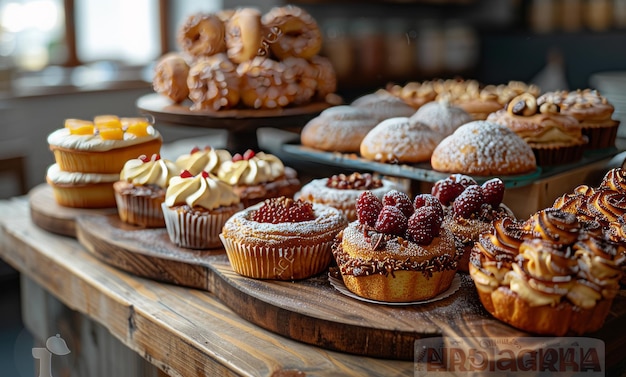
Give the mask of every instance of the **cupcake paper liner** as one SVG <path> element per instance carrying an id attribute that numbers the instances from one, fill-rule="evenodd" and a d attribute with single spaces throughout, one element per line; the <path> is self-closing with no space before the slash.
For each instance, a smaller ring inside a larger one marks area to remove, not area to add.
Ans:
<path id="1" fill-rule="evenodd" d="M 223 225 L 232 214 L 231 212 L 223 213 L 198 215 L 182 211 L 178 211 L 170 208 L 163 202 L 162 206 L 166 227 L 170 240 L 179 247 L 194 249 L 206 249 L 217 248 L 221 246 L 219 235 L 220 235 Z"/>
<path id="2" fill-rule="evenodd" d="M 149 196 L 127 195 L 116 192 L 115 197 L 119 216 L 121 220 L 127 223 L 140 226 L 157 228 L 166 226 L 162 207 L 163 199 Z"/>

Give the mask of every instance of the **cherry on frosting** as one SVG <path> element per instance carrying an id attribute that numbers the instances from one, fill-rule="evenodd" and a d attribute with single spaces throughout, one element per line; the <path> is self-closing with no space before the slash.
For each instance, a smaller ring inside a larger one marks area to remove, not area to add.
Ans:
<path id="1" fill-rule="evenodd" d="M 232 157 L 232 162 L 235 162 L 243 160 L 243 156 L 241 154 L 237 153 Z"/>
<path id="2" fill-rule="evenodd" d="M 145 155 L 141 155 L 137 158 L 139 159 L 143 162 L 145 163 L 150 161 L 150 159 Z"/>
<path id="3" fill-rule="evenodd" d="M 243 158 L 245 160 L 249 160 L 255 156 L 255 152 L 253 150 L 249 149 L 244 153 Z"/>
<path id="4" fill-rule="evenodd" d="M 139 156 L 139 158 L 142 162 L 147 163 L 153 161 L 157 161 L 161 159 L 161 158 L 159 154 L 154 154 L 149 158 L 145 155 L 143 155 Z"/>
<path id="5" fill-rule="evenodd" d="M 194 177 L 193 174 L 192 174 L 187 170 L 183 170 L 180 175 L 181 178 L 190 178 Z"/>
<path id="6" fill-rule="evenodd" d="M 203 178 L 207 178 L 209 177 L 209 173 L 206 171 L 202 171 L 201 173 Z"/>
<path id="7" fill-rule="evenodd" d="M 196 153 L 200 151 L 200 148 L 198 146 L 194 146 L 190 152 L 190 154 L 192 154 Z"/>

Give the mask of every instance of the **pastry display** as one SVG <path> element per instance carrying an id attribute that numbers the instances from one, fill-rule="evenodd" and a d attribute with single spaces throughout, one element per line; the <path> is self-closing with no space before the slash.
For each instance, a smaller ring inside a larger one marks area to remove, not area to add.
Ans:
<path id="1" fill-rule="evenodd" d="M 405 163 L 416 163 L 430 160 L 432 154 L 435 149 L 441 140 L 443 136 L 429 127 L 425 124 L 417 122 L 409 122 L 409 118 L 405 117 L 396 117 L 384 120 L 372 129 L 363 139 L 360 146 L 360 154 L 365 159 L 378 162 L 402 164 Z"/>
<path id="2" fill-rule="evenodd" d="M 274 155 L 262 152 L 256 152 L 249 150 L 242 155 L 237 153 L 230 160 L 222 162 L 217 171 L 219 179 L 231 185 L 245 207 L 258 203 L 266 199 L 280 196 L 291 197 L 301 188 L 301 184 L 294 169 L 285 166 L 279 158 Z"/>
<path id="3" fill-rule="evenodd" d="M 229 185 L 221 181 L 209 173 L 203 172 L 195 176 L 184 170 L 181 174 L 170 179 L 162 206 L 167 231 L 170 241 L 180 247 L 195 249 L 209 249 L 221 246 L 219 235 L 224 224 L 231 216 L 243 208 L 238 196 Z"/>
<path id="4" fill-rule="evenodd" d="M 292 5 L 273 8 L 265 14 L 252 7 L 226 9 L 216 13 L 198 13 L 190 15 L 178 31 L 177 45 L 183 52 L 169 52 L 157 60 L 152 81 L 154 90 L 174 102 L 185 106 L 188 98 L 191 102 L 190 110 L 200 112 L 216 112 L 229 109 L 279 109 L 284 107 L 305 105 L 314 101 L 326 101 L 337 104 L 342 101 L 332 97 L 337 85 L 336 75 L 330 60 L 318 55 L 322 44 L 321 32 L 314 18 L 303 9 Z"/>
<path id="5" fill-rule="evenodd" d="M 495 222 L 492 232 L 483 234 L 471 253 L 470 274 L 474 281 L 481 301 L 486 309 L 495 317 L 519 329 L 533 333 L 560 336 L 569 334 L 578 335 L 595 331 L 601 328 L 617 293 L 622 275 L 618 260 L 619 256 L 616 245 L 604 238 L 599 238 L 584 230 L 575 215 L 553 208 L 539 211 L 523 222 L 516 222 L 510 219 L 500 219 Z"/>
<path id="6" fill-rule="evenodd" d="M 413 82 L 409 82 L 404 85 L 390 85 L 387 89 L 390 93 L 406 102 L 408 104 L 415 109 L 419 109 L 423 105 L 436 99 L 437 93 L 431 81 L 417 82 Z"/>
<path id="7" fill-rule="evenodd" d="M 364 109 L 370 112 L 373 117 L 380 122 L 390 118 L 401 117 L 410 117 L 415 113 L 416 109 L 412 107 L 402 100 L 384 89 L 380 89 L 375 92 L 367 94 L 355 99 L 350 105 L 356 107 Z"/>
<path id="8" fill-rule="evenodd" d="M 327 268 L 332 259 L 331 248 L 335 235 L 347 225 L 346 217 L 336 208 L 315 203 L 311 203 L 284 197 L 279 197 L 266 200 L 235 214 L 225 223 L 220 236 L 233 269 L 243 276 L 260 279 L 293 280 L 303 279 L 318 274 Z"/>
<path id="9" fill-rule="evenodd" d="M 560 113 L 559 106 L 551 100 L 551 97 L 541 97 L 541 101 L 531 94 L 526 93 L 512 99 L 506 107 L 488 116 L 488 121 L 504 125 L 512 130 L 529 144 L 535 154 L 538 166 L 555 165 L 574 162 L 581 159 L 585 147 L 588 141 L 587 137 L 582 134 L 582 127 L 576 118 Z"/>
<path id="10" fill-rule="evenodd" d="M 445 100 L 439 100 L 427 103 L 422 106 L 410 117 L 409 122 L 419 122 L 428 125 L 430 128 L 444 136 L 448 136 L 454 132 L 457 128 L 464 124 L 468 123 L 474 119 L 462 108 L 453 105 Z"/>
<path id="11" fill-rule="evenodd" d="M 461 126 L 451 135 L 447 137 L 439 143 L 432 153 L 431 164 L 434 170 L 451 173 L 458 173 L 479 176 L 497 176 L 523 174 L 535 171 L 537 167 L 535 157 L 531 148 L 523 139 L 505 126 L 487 121 L 474 121 Z"/>
<path id="12" fill-rule="evenodd" d="M 47 139 L 49 146 L 55 157 L 56 162 L 62 171 L 75 172 L 111 174 L 119 174 L 126 161 L 141 155 L 150 155 L 159 153 L 162 142 L 161 134 L 144 118 L 119 118 L 115 116 L 95 117 L 93 121 L 76 119 L 66 119 L 64 128 L 59 129 L 50 134 Z"/>
<path id="13" fill-rule="evenodd" d="M 603 96 L 596 90 L 589 89 L 579 90 L 573 91 L 559 91 L 546 93 L 537 99 L 538 103 L 551 101 L 559 106 L 561 114 L 570 115 L 577 119 L 581 125 L 583 135 L 587 136 L 588 140 L 587 148 L 594 149 L 614 147 L 619 125 L 619 121 L 612 119 L 614 111 L 614 106 Z"/>
<path id="14" fill-rule="evenodd" d="M 402 191 L 402 185 L 394 181 L 384 178 L 378 178 L 369 173 L 360 173 L 356 172 L 349 174 L 339 174 L 326 178 L 315 179 L 304 185 L 300 191 L 296 193 L 295 198 L 314 203 L 328 205 L 340 209 L 350 222 L 357 219 L 355 203 L 361 193 L 367 190 L 379 198 L 382 199 L 385 194 L 392 190 Z"/>
<path id="15" fill-rule="evenodd" d="M 351 223 L 339 234 L 333 248 L 333 254 L 345 286 L 352 292 L 361 297 L 383 302 L 410 302 L 429 299 L 448 289 L 456 273 L 459 256 L 456 250 L 452 233 L 442 225 L 444 211 L 439 200 L 429 195 L 420 196 L 413 203 L 406 194 L 395 191 L 389 193 L 381 200 L 368 191 L 364 191 L 358 198 L 356 204 L 358 220 Z"/>
<path id="16" fill-rule="evenodd" d="M 192 175 L 196 175 L 204 171 L 217 175 L 217 172 L 221 164 L 226 161 L 230 161 L 232 157 L 231 153 L 224 149 L 217 149 L 210 146 L 205 146 L 203 149 L 196 146 L 189 153 L 180 155 L 175 162 L 180 170 L 188 170 Z"/>
<path id="17" fill-rule="evenodd" d="M 323 111 L 316 117 L 310 120 L 303 128 L 300 135 L 302 145 L 321 150 L 332 152 L 341 152 L 346 153 L 359 152 L 361 143 L 365 136 L 379 123 L 367 110 L 356 107 L 343 105 L 328 108 Z"/>
<path id="18" fill-rule="evenodd" d="M 170 178 L 179 174 L 180 170 L 174 162 L 161 158 L 157 153 L 149 157 L 144 155 L 126 162 L 119 176 L 119 180 L 113 184 L 119 217 L 123 221 L 130 224 L 145 227 L 165 227 L 165 222 L 161 205 L 164 201 Z"/>
<path id="19" fill-rule="evenodd" d="M 46 181 L 52 189 L 54 198 L 57 203 L 62 206 L 76 208 L 108 208 L 116 205 L 113 187 L 114 182 L 119 181 L 119 173 L 112 173 L 108 174 L 98 173 L 68 172 L 61 169 L 59 165 L 55 163 L 47 169 L 46 177 Z"/>
<path id="20" fill-rule="evenodd" d="M 504 217 L 514 217 L 512 211 L 502 203 L 505 190 L 504 184 L 498 177 L 488 180 L 479 186 L 474 179 L 468 176 L 460 174 L 454 174 L 445 179 L 438 181 L 433 185 L 431 194 L 438 199 L 444 205 L 445 211 L 443 226 L 450 230 L 455 238 L 457 250 L 461 257 L 458 264 L 458 271 L 467 272 L 471 249 L 481 234 L 490 231 L 493 220 Z"/>

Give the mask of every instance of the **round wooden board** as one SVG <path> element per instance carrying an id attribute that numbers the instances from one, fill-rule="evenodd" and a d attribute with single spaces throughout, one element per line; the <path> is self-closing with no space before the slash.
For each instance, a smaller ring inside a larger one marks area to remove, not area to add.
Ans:
<path id="1" fill-rule="evenodd" d="M 123 224 L 116 215 L 103 216 L 80 216 L 77 220 L 77 239 L 88 251 L 104 262 L 136 275 L 161 281 L 210 291 L 241 317 L 259 326 L 292 339 L 329 349 L 360 355 L 391 359 L 412 360 L 414 343 L 417 339 L 449 334 L 484 332 L 487 325 L 490 331 L 502 331 L 509 335 L 522 334 L 501 323 L 490 319 L 477 298 L 473 283 L 467 275 L 460 275 L 461 283 L 460 289 L 447 298 L 427 304 L 404 306 L 392 306 L 364 302 L 346 296 L 331 286 L 326 273 L 300 281 L 277 281 L 249 279 L 233 271 L 223 250 L 197 251 L 176 247 L 169 239 L 165 229 L 144 229 Z"/>
<path id="2" fill-rule="evenodd" d="M 72 237 L 76 237 L 76 232 L 75 221 L 78 216 L 89 214 L 102 215 L 117 213 L 117 208 L 91 209 L 86 209 L 66 207 L 57 204 L 53 194 L 53 190 L 49 185 L 44 183 L 33 188 L 29 193 L 29 200 L 30 212 L 33 223 L 43 229 L 53 233 Z"/>

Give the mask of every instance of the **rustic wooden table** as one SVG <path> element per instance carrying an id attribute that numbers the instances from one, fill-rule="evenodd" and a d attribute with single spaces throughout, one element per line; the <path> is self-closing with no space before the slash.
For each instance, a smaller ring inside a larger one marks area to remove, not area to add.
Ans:
<path id="1" fill-rule="evenodd" d="M 92 256 L 73 238 L 51 234 L 31 223 L 27 198 L 0 201 L 0 257 L 22 273 L 23 295 L 23 313 L 25 325 L 40 342 L 59 333 L 73 353 L 55 358 L 53 365 L 64 363 L 67 374 L 53 373 L 53 375 L 90 376 L 205 376 L 226 375 L 261 376 L 413 376 L 413 362 L 369 358 L 330 351 L 282 337 L 252 324 L 241 318 L 208 292 L 160 283 L 131 275 L 104 264 Z"/>
<path id="2" fill-rule="evenodd" d="M 32 223 L 27 197 L 0 201 L 0 257 L 20 271 L 22 277 L 23 317 L 26 327 L 42 344 L 49 337 L 60 333 L 72 352 L 65 356 L 55 356 L 53 366 L 57 368 L 52 375 L 101 376 L 169 376 L 232 375 L 281 377 L 306 376 L 417 376 L 413 362 L 374 358 L 338 352 L 299 342 L 263 329 L 237 315 L 232 302 L 225 304 L 210 292 L 158 282 L 133 275 L 103 263 L 74 238 L 53 234 Z M 626 316 L 626 290 L 621 290 L 602 330 L 588 336 L 602 340 L 606 350 L 606 367 L 609 375 L 620 375 L 626 368 L 626 335 L 623 320 Z M 442 318 L 432 318 L 433 324 L 448 333 L 460 337 L 526 336 L 486 315 L 458 316 L 449 323 Z"/>

